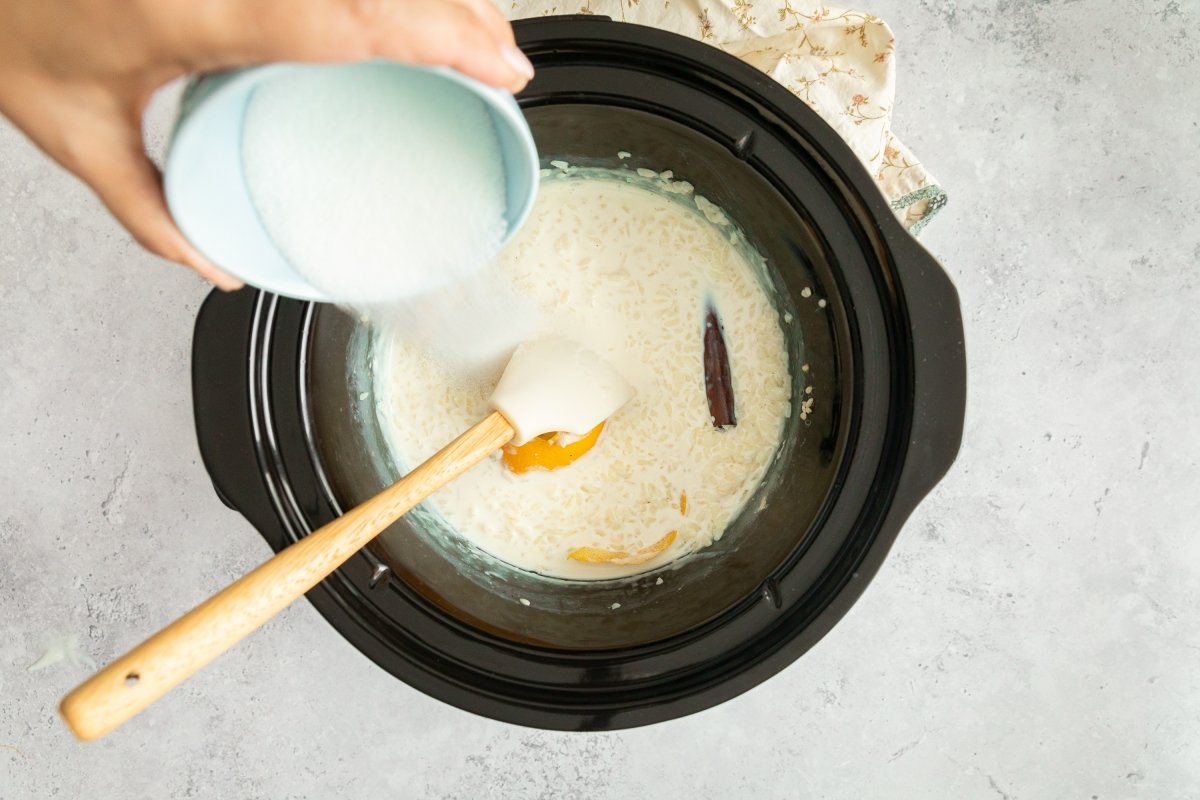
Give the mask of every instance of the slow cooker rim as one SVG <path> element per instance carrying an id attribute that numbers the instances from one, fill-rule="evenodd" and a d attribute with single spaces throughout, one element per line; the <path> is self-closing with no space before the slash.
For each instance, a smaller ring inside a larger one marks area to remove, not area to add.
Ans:
<path id="1" fill-rule="evenodd" d="M 611 704 L 597 703 L 590 704 L 591 712 L 583 714 L 576 708 L 565 710 L 542 710 L 537 713 L 547 715 L 547 719 L 539 719 L 532 723 L 551 727 L 574 728 L 579 727 L 582 721 L 590 719 L 595 723 L 597 714 L 609 716 L 612 723 L 625 719 L 633 725 L 679 715 L 666 709 L 682 710 L 686 712 L 709 706 L 743 691 L 794 660 L 795 655 L 787 657 L 778 665 L 768 668 L 766 663 L 779 661 L 779 651 L 784 649 L 795 650 L 801 639 L 812 638 L 809 642 L 803 645 L 801 652 L 807 648 L 836 623 L 858 596 L 861 589 L 848 595 L 844 590 L 836 593 L 830 602 L 821 609 L 817 616 L 818 620 L 812 620 L 799 635 L 795 635 L 780 642 L 776 650 L 752 664 L 746 665 L 732 676 L 724 673 L 713 678 L 714 684 L 697 691 L 694 686 L 687 690 L 688 695 L 654 704 L 652 708 L 642 707 L 633 709 L 622 707 L 620 703 Z M 877 535 L 873 543 L 862 551 L 859 563 L 861 572 L 874 573 L 899 529 L 888 536 Z M 875 208 L 873 213 L 869 213 L 873 223 L 881 229 L 880 237 L 874 240 L 876 244 L 887 235 L 889 226 L 899 227 L 899 223 L 892 218 L 890 210 L 882 206 L 883 215 L 879 214 L 881 208 Z M 492 716 L 532 724 L 524 719 L 514 720 L 515 716 L 528 717 L 531 710 L 527 707 L 518 707 L 506 702 L 498 700 L 493 693 L 493 701 L 498 702 L 507 711 L 503 714 L 493 713 Z M 447 697 L 446 693 L 427 686 L 421 686 L 424 691 L 471 710 L 479 710 L 478 696 L 474 701 L 457 702 L 453 697 Z M 350 599 L 346 597 L 335 600 L 335 593 L 326 586 L 322 586 L 322 595 L 326 594 L 342 608 L 344 613 L 349 614 L 350 610 L 342 601 Z M 346 589 L 354 595 L 360 594 L 359 590 L 353 587 L 344 574 L 336 577 L 346 584 Z M 255 438 L 257 444 L 271 444 L 269 436 L 263 437 L 261 430 Z M 530 20 L 529 25 L 544 23 L 562 24 L 563 20 Z M 489 694 L 474 686 L 468 694 L 483 696 Z M 432 682 L 445 681 L 445 675 L 431 676 Z M 400 677 L 415 685 L 412 675 L 406 674 Z M 651 31 L 654 36 L 675 36 L 659 31 Z M 885 548 L 878 547 L 880 537 L 887 539 Z M 283 465 L 276 461 L 271 466 L 270 472 Z M 686 40 L 689 46 L 695 46 L 695 43 L 682 37 L 675 37 Z M 818 624 L 821 617 L 829 622 L 825 625 Z M 608 23 L 620 27 L 628 27 L 623 23 Z M 864 586 L 866 581 L 861 581 L 862 573 L 855 573 Z M 818 127 L 821 132 L 833 135 L 831 130 L 826 131 Z M 890 489 L 890 495 L 894 497 L 895 485 Z M 410 665 L 419 668 L 416 662 L 409 660 Z M 524 709 L 517 713 L 507 713 L 519 708 Z M 262 462 L 259 467 L 267 467 L 269 462 Z M 876 556 L 873 565 L 871 564 L 873 552 Z M 323 601 L 318 605 L 327 605 L 329 601 Z M 266 392 L 262 397 L 269 398 L 270 394 Z M 610 727 L 624 726 L 624 722 Z M 805 130 L 805 134 L 811 134 L 811 130 Z M 287 519 L 279 520 L 287 525 Z M 754 678 L 742 678 L 755 674 Z M 762 76 L 755 70 L 754 75 Z M 905 308 L 901 301 L 900 309 Z M 459 690 L 468 691 L 460 686 Z M 593 26 L 590 30 L 599 30 Z M 829 159 L 830 163 L 835 163 L 833 159 Z"/>

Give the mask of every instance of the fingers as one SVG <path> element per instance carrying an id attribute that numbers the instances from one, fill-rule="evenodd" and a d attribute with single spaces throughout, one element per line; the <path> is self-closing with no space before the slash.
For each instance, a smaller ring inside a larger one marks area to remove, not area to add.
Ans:
<path id="1" fill-rule="evenodd" d="M 177 43 L 176 48 L 194 69 L 209 69 L 270 61 L 353 61 L 379 56 L 409 63 L 449 66 L 490 85 L 519 92 L 533 75 L 533 68 L 515 45 L 510 24 L 488 0 L 322 0 L 300 4 L 290 0 L 227 0 L 221 3 L 190 4 L 205 11 L 191 15 L 192 23 L 183 29 L 178 19 L 164 19 L 163 26 L 175 26 L 171 36 Z"/>
<path id="2" fill-rule="evenodd" d="M 77 156 L 76 174 L 91 186 L 110 211 L 143 247 L 160 256 L 187 266 L 222 290 L 229 291 L 240 288 L 243 282 L 219 269 L 198 252 L 175 226 L 165 202 L 158 171 L 145 155 L 140 138 L 135 132 L 131 131 L 114 140 L 99 139 L 97 148 L 89 148 Z"/>
<path id="3" fill-rule="evenodd" d="M 495 40 L 504 44 L 515 46 L 516 42 L 511 24 L 498 7 L 489 0 L 453 0 L 477 15 L 482 23 L 486 26 Z"/>
<path id="4" fill-rule="evenodd" d="M 442 0 L 423 0 L 410 4 L 403 19 L 389 20 L 373 32 L 372 51 L 377 55 L 424 64 L 446 65 L 485 83 L 516 92 L 523 88 L 533 76 L 533 67 L 512 41 L 511 28 L 504 19 L 495 19 L 494 10 L 486 0 L 459 0 L 453 3 Z M 421 35 L 413 38 L 411 30 L 420 31 Z"/>
<path id="5" fill-rule="evenodd" d="M 44 98 L 39 104 L 18 104 L 4 109 L 11 121 L 50 156 L 89 185 L 114 216 L 143 247 L 164 258 L 186 265 L 224 291 L 240 288 L 243 282 L 217 268 L 192 246 L 174 224 L 162 193 L 160 174 L 145 154 L 140 131 L 140 105 L 105 90 L 63 84 L 34 82 L 20 87 L 19 96 Z"/>

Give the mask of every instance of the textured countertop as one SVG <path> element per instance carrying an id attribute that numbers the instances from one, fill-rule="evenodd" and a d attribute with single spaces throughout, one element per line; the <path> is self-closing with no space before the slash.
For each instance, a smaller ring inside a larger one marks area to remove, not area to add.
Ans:
<path id="1" fill-rule="evenodd" d="M 0 122 L 0 552 L 0 798 L 495 798 L 925 798 L 1192 798 L 1200 796 L 1200 438 L 1200 194 L 1200 7 L 1194 2 L 875 0 L 899 39 L 897 131 L 949 189 L 952 202 L 922 238 L 958 283 L 966 317 L 971 386 L 965 445 L 952 473 L 914 515 L 874 583 L 842 623 L 807 656 L 752 692 L 702 714 L 647 729 L 596 735 L 537 732 L 479 719 L 423 696 L 374 667 L 302 602 L 123 729 L 96 744 L 76 744 L 56 716 L 56 701 L 96 663 L 109 661 L 148 632 L 269 554 L 259 535 L 215 498 L 198 457 L 190 410 L 189 353 L 192 320 L 206 290 L 192 275 L 141 253 L 89 193 Z"/>

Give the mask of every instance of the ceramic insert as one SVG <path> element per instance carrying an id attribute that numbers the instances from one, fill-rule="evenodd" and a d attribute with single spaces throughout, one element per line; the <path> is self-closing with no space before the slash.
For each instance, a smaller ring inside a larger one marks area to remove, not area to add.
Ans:
<path id="1" fill-rule="evenodd" d="M 636 389 L 635 397 L 603 425 L 581 436 L 539 438 L 495 456 L 436 494 L 430 508 L 476 546 L 511 565 L 550 576 L 582 580 L 609 579 L 655 568 L 717 540 L 762 481 L 790 411 L 790 377 L 779 314 L 763 284 L 763 264 L 724 213 L 668 173 L 625 170 L 579 170 L 562 163 L 544 174 L 537 203 L 525 228 L 499 255 L 494 274 L 538 308 L 540 334 L 572 338 L 614 365 Z M 381 425 L 398 469 L 407 470 L 488 413 L 487 400 L 499 372 L 484 375 L 448 363 L 414 338 L 381 332 L 374 351 L 375 394 Z M 737 425 L 716 427 L 705 382 L 706 322 L 712 319 L 720 324 Z"/>

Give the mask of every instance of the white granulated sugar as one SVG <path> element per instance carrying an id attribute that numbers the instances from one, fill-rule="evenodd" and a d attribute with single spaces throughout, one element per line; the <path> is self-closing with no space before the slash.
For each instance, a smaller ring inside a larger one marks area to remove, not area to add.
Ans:
<path id="1" fill-rule="evenodd" d="M 595 448 L 567 468 L 514 474 L 496 456 L 437 492 L 431 503 L 448 524 L 493 556 L 527 570 L 569 579 L 609 579 L 653 569 L 716 540 L 759 487 L 777 448 L 790 407 L 791 381 L 779 315 L 757 277 L 756 267 L 727 238 L 730 229 L 715 226 L 691 204 L 693 198 L 612 179 L 558 173 L 544 180 L 530 219 L 517 238 L 502 251 L 493 270 L 540 311 L 537 333 L 569 336 L 609 361 L 636 387 L 637 396 L 609 420 Z M 377 341 L 374 370 L 381 425 L 399 468 L 406 469 L 426 458 L 486 414 L 490 385 L 451 369 L 410 337 L 392 336 Z M 732 375 L 739 425 L 719 432 L 711 423 L 704 384 L 703 355 L 704 311 L 711 298 L 722 319 Z M 579 546 L 633 552 L 656 542 L 673 530 L 678 537 L 664 553 L 641 565 L 590 564 L 569 559 L 568 554 Z M 680 505 L 686 491 L 686 514 Z"/>
<path id="2" fill-rule="evenodd" d="M 537 305 L 525 298 L 491 268 L 484 268 L 469 280 L 458 281 L 408 300 L 389 303 L 371 312 L 372 323 L 386 335 L 400 335 L 412 340 L 432 358 L 442 361 L 447 370 L 485 382 L 494 382 L 517 345 L 534 335 L 540 323 Z"/>
<path id="3" fill-rule="evenodd" d="M 357 64 L 309 70 L 281 77 L 260 86 L 249 101 L 244 122 L 242 154 L 247 186 L 266 230 L 292 266 L 316 288 L 336 300 L 355 304 L 384 302 L 420 294 L 476 271 L 493 258 L 505 231 L 505 177 L 500 147 L 491 118 L 481 100 L 435 76 L 417 72 L 397 79 L 396 67 L 383 64 Z"/>

